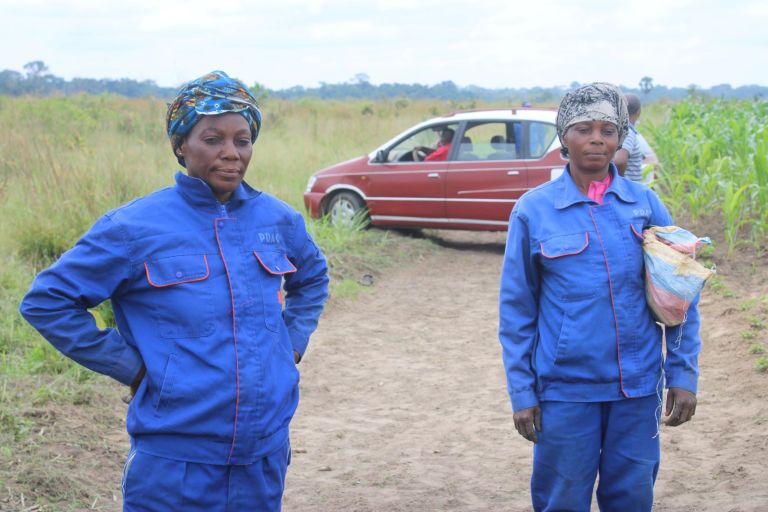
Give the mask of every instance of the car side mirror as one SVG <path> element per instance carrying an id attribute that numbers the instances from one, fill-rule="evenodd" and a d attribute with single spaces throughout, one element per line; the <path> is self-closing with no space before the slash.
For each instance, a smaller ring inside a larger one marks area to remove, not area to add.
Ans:
<path id="1" fill-rule="evenodd" d="M 373 162 L 378 163 L 385 163 L 387 160 L 387 151 L 383 149 L 381 149 L 376 152 Z"/>

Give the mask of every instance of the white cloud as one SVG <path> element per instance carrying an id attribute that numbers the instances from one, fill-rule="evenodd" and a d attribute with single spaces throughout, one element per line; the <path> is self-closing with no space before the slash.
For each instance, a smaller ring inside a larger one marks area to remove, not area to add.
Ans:
<path id="1" fill-rule="evenodd" d="M 366 72 L 374 83 L 399 82 L 433 84 L 444 80 L 490 87 L 550 86 L 604 79 L 632 86 L 646 74 L 662 85 L 768 84 L 768 68 L 755 64 L 757 56 L 768 55 L 768 38 L 764 29 L 768 10 L 764 2 L 733 0 L 651 0 L 610 3 L 600 0 L 583 0 L 578 3 L 556 0 L 477 0 L 471 3 L 458 0 L 282 0 L 278 2 L 227 1 L 226 10 L 208 0 L 109 0 L 72 0 L 64 2 L 41 0 L 0 0 L 0 69 L 20 69 L 27 61 L 42 60 L 59 76 L 153 79 L 162 85 L 174 85 L 212 69 L 223 69 L 249 82 L 257 81 L 276 88 L 347 80 L 357 72 Z"/>

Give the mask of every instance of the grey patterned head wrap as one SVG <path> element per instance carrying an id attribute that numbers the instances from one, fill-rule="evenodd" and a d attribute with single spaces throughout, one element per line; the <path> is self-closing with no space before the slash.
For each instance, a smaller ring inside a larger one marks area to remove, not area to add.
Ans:
<path id="1" fill-rule="evenodd" d="M 568 157 L 568 151 L 564 144 L 564 136 L 569 127 L 577 123 L 585 121 L 607 121 L 617 126 L 619 137 L 619 149 L 627 135 L 629 122 L 626 99 L 623 93 L 613 84 L 602 82 L 597 82 L 584 85 L 573 91 L 566 94 L 561 102 L 557 115 L 556 126 L 561 145 L 561 153 L 564 157 Z"/>

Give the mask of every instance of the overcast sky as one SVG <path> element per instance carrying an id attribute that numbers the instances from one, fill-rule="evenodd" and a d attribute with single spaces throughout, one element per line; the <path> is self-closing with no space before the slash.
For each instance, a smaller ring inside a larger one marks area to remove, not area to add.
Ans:
<path id="1" fill-rule="evenodd" d="M 641 1 L 555 0 L 273 0 L 269 1 L 153 0 L 0 0 L 0 69 L 23 71 L 24 63 L 42 59 L 53 74 L 62 77 L 151 79 L 164 86 L 173 86 L 219 68 L 250 83 L 258 82 L 274 89 L 299 85 L 314 87 L 321 82 L 334 83 L 347 81 L 364 72 L 375 85 L 388 82 L 434 84 L 448 79 L 463 87 L 471 84 L 492 88 L 567 85 L 574 82 L 608 81 L 635 88 L 641 77 L 650 75 L 656 84 L 685 87 L 692 83 L 705 88 L 724 83 L 768 85 L 768 0 L 645 0 Z"/>

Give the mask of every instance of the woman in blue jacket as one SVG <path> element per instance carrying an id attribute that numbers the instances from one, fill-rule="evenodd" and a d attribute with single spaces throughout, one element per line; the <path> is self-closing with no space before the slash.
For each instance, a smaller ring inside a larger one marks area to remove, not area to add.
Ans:
<path id="1" fill-rule="evenodd" d="M 326 260 L 307 232 L 301 215 L 279 200 L 253 188 L 243 181 L 261 125 L 261 114 L 247 86 L 217 70 L 183 86 L 167 111 L 167 132 L 175 155 L 187 174 L 177 172 L 174 185 L 137 199 L 106 214 L 56 263 L 38 275 L 21 305 L 21 313 L 60 351 L 84 366 L 131 386 L 133 397 L 126 416 L 131 445 L 123 476 L 124 511 L 279 510 L 290 453 L 287 428 L 298 403 L 298 363 L 317 324 L 328 291 Z M 110 298 L 118 329 L 98 329 L 88 309 Z"/>
<path id="2" fill-rule="evenodd" d="M 668 388 L 665 423 L 671 427 L 687 422 L 695 413 L 700 343 L 697 305 L 692 303 L 684 325 L 666 329 L 666 358 L 662 358 L 662 330 L 655 322 L 645 300 L 641 230 L 652 225 L 672 225 L 672 218 L 655 193 L 643 185 L 620 177 L 611 160 L 628 132 L 628 118 L 625 96 L 611 84 L 594 83 L 567 94 L 558 109 L 557 130 L 568 163 L 560 177 L 528 192 L 517 203 L 511 215 L 501 282 L 500 305 L 500 338 L 516 430 L 535 445 L 531 488 L 535 511 L 590 511 L 593 489 L 598 473 L 597 500 L 602 511 L 651 511 L 654 485 L 659 463 L 659 425 L 664 381 Z"/>

